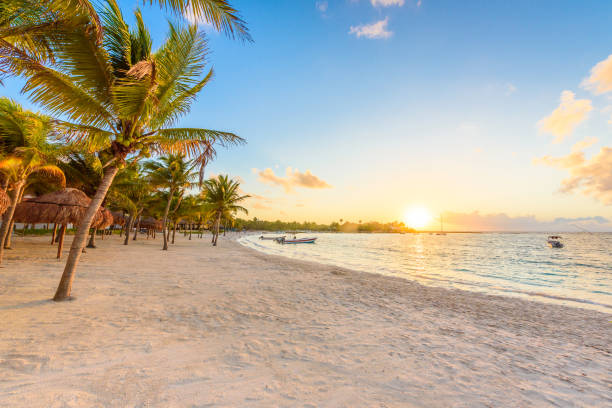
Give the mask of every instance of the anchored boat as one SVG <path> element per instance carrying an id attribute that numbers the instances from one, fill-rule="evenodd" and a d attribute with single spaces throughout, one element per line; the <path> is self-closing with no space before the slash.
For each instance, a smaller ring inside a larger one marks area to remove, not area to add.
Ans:
<path id="1" fill-rule="evenodd" d="M 547 240 L 548 245 L 552 248 L 563 248 L 564 246 L 564 244 L 559 240 L 563 237 L 559 236 L 553 235 L 551 236 L 549 236 Z"/>
<path id="2" fill-rule="evenodd" d="M 261 240 L 274 240 L 283 239 L 286 237 L 284 236 L 276 236 L 278 237 L 272 236 L 265 236 L 263 235 L 258 238 Z"/>
<path id="3" fill-rule="evenodd" d="M 278 243 L 283 244 L 314 244 L 317 238 L 304 238 L 296 239 L 298 238 L 290 239 L 285 239 L 284 237 L 276 240 Z"/>

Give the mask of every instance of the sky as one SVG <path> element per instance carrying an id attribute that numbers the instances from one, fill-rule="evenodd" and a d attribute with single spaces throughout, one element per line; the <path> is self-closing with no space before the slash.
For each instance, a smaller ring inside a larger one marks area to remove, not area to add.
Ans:
<path id="1" fill-rule="evenodd" d="M 207 170 L 209 175 L 224 173 L 241 180 L 244 191 L 253 197 L 246 203 L 251 218 L 307 221 L 405 221 L 415 209 L 423 208 L 432 216 L 427 228 L 437 228 L 441 214 L 447 230 L 567 230 L 612 231 L 612 2 L 593 1 L 401 0 L 289 0 L 259 1 L 233 0 L 232 5 L 239 10 L 253 35 L 254 43 L 233 40 L 201 23 L 209 38 L 210 64 L 216 75 L 181 124 L 237 132 L 248 144 L 221 151 Z M 143 12 L 157 46 L 167 31 L 166 15 L 155 6 L 146 6 Z M 31 107 L 19 92 L 18 81 L 11 81 L 2 91 Z M 133 0 L 119 1 L 126 15 L 138 4 Z"/>

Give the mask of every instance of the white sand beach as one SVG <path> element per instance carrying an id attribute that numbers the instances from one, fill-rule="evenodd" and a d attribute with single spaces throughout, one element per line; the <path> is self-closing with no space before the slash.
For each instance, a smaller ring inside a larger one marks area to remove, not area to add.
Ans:
<path id="1" fill-rule="evenodd" d="M 612 407 L 612 315 L 587 310 L 422 286 L 409 281 L 265 255 L 243 247 L 229 239 L 221 239 L 217 248 L 210 247 L 209 238 L 188 240 L 177 234 L 178 242 L 166 252 L 160 250 L 160 239 L 135 241 L 125 248 L 118 237 L 97 242 L 98 249 L 88 249 L 80 264 L 73 291 L 74 301 L 59 303 L 50 302 L 64 265 L 56 260 L 48 237 L 17 237 L 0 272 L 0 407 L 525 407 Z M 66 253 L 71 239 L 67 236 Z"/>

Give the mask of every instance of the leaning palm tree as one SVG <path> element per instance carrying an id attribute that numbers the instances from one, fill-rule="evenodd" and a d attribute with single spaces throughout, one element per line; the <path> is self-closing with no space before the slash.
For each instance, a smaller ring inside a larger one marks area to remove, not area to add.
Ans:
<path id="1" fill-rule="evenodd" d="M 6 155 L 0 162 L 0 170 L 7 185 L 7 189 L 12 191 L 11 198 L 11 205 L 4 215 L 2 225 L 0 229 L 0 264 L 2 260 L 6 240 L 12 229 L 14 211 L 29 184 L 36 181 L 35 174 L 48 176 L 57 181 L 59 185 L 64 186 L 66 181 L 63 173 L 54 163 L 62 153 L 63 149 L 49 142 L 49 137 L 55 133 L 50 119 L 43 115 L 29 111 L 23 110 L 19 104 L 5 98 L 0 98 L 0 138 L 3 150 Z"/>
<path id="2" fill-rule="evenodd" d="M 248 213 L 247 209 L 237 204 L 251 196 L 247 195 L 241 195 L 239 189 L 240 185 L 237 181 L 229 179 L 228 175 L 219 175 L 218 177 L 209 179 L 204 182 L 202 192 L 204 196 L 204 201 L 213 217 L 213 246 L 216 246 L 219 233 L 220 225 L 222 219 L 230 219 L 235 213 L 240 212 Z"/>
<path id="3" fill-rule="evenodd" d="M 70 295 L 76 269 L 93 219 L 118 171 L 128 163 L 155 154 L 181 153 L 191 157 L 202 169 L 215 154 L 215 145 L 241 144 L 244 140 L 232 133 L 198 128 L 174 128 L 179 118 L 189 112 L 190 105 L 212 77 L 212 70 L 205 72 L 207 44 L 204 34 L 195 25 L 186 27 L 169 23 L 169 35 L 159 49 L 153 53 L 151 39 L 138 9 L 135 13 L 137 28 L 130 31 L 115 0 L 109 0 L 102 14 L 104 40 L 102 44 L 98 42 L 94 31 L 83 25 L 60 33 L 53 49 L 57 62 L 46 64 L 27 58 L 18 59 L 12 58 L 11 63 L 26 80 L 24 90 L 33 102 L 41 104 L 52 114 L 62 114 L 66 121 L 55 120 L 62 139 L 97 154 L 103 164 L 104 172 L 101 182 L 75 235 L 64 271 L 54 298 L 59 301 L 67 299 Z"/>
<path id="4" fill-rule="evenodd" d="M 0 231 L 0 264 L 2 261 L 3 253 L 7 236 L 10 232 L 16 206 L 21 201 L 24 192 L 27 186 L 28 178 L 35 173 L 45 173 L 52 177 L 56 178 L 61 186 L 65 186 L 65 179 L 61 170 L 56 166 L 51 164 L 47 164 L 45 157 L 40 152 L 33 148 L 20 148 L 14 155 L 0 161 L 0 172 L 4 173 L 8 180 L 9 186 L 9 190 L 12 190 L 11 201 L 11 205 L 5 213 Z"/>
<path id="5" fill-rule="evenodd" d="M 148 161 L 144 166 L 148 174 L 150 184 L 162 190 L 167 194 L 165 207 L 162 220 L 163 244 L 163 250 L 167 250 L 168 246 L 167 231 L 168 217 L 171 207 L 172 201 L 175 201 L 173 212 L 180 206 L 182 198 L 187 189 L 193 186 L 197 173 L 194 169 L 197 163 L 186 160 L 183 154 L 172 155 L 172 154 L 161 158 L 159 161 Z"/>

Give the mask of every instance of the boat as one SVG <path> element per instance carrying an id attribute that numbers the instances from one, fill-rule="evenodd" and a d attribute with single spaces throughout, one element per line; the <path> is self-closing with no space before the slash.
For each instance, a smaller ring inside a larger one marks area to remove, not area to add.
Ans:
<path id="1" fill-rule="evenodd" d="M 550 236 L 549 236 L 547 240 L 548 245 L 552 248 L 563 248 L 564 246 L 564 244 L 559 240 L 563 237 L 555 235 L 554 235 Z"/>
<path id="2" fill-rule="evenodd" d="M 263 235 L 258 238 L 261 240 L 273 240 L 282 239 L 286 236 L 265 236 Z"/>
<path id="3" fill-rule="evenodd" d="M 283 238 L 278 238 L 276 241 L 281 244 L 314 244 L 317 238 L 304 238 L 296 239 L 298 238 L 291 239 L 287 239 Z"/>

